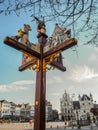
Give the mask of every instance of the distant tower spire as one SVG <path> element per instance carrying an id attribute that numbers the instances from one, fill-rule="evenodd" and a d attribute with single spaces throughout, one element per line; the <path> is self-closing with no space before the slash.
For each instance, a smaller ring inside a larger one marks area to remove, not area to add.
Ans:
<path id="1" fill-rule="evenodd" d="M 90 100 L 93 101 L 93 97 L 91 93 L 90 94 Z"/>
<path id="2" fill-rule="evenodd" d="M 79 93 L 78 98 L 80 102 L 81 98 L 80 94 Z"/>

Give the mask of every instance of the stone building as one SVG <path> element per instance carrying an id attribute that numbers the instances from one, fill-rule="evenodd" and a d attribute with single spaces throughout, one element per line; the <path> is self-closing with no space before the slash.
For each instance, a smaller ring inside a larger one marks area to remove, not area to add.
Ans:
<path id="1" fill-rule="evenodd" d="M 85 94 L 82 96 L 79 95 L 80 111 L 79 114 L 80 119 L 89 119 L 87 118 L 93 119 L 93 113 L 90 112 L 91 108 L 95 107 L 94 106 L 94 103 L 92 94 L 90 92 L 90 95 L 88 96 Z"/>
<path id="2" fill-rule="evenodd" d="M 9 102 L 11 106 L 10 109 L 11 114 L 12 116 L 15 115 L 15 109 L 17 105 L 15 103 L 11 102 Z"/>
<path id="3" fill-rule="evenodd" d="M 67 94 L 66 90 L 62 97 L 60 101 L 60 105 L 61 109 L 62 120 L 88 120 L 86 119 L 90 120 L 91 119 L 92 121 L 93 117 L 93 113 L 90 112 L 91 108 L 95 107 L 94 106 L 93 97 L 91 93 L 88 97 L 86 94 L 85 94 L 81 96 L 79 94 L 78 99 L 77 101 L 73 101 L 70 97 L 68 93 Z"/>
<path id="4" fill-rule="evenodd" d="M 55 121 L 59 120 L 59 118 L 58 111 L 56 110 L 52 110 L 53 121 Z"/>
<path id="5" fill-rule="evenodd" d="M 31 105 L 30 110 L 30 115 L 33 120 L 34 118 L 34 105 Z"/>
<path id="6" fill-rule="evenodd" d="M 73 104 L 72 100 L 67 92 L 65 90 L 64 94 L 63 94 L 61 99 L 60 100 L 61 114 L 62 120 L 70 120 L 72 118 L 73 114 Z"/>
<path id="7" fill-rule="evenodd" d="M 52 106 L 51 102 L 50 102 L 46 100 L 46 121 L 53 121 L 58 120 L 59 116 L 58 118 L 58 111 L 53 109 Z"/>
<path id="8" fill-rule="evenodd" d="M 1 117 L 2 117 L 11 115 L 11 104 L 6 100 L 0 100 L 0 105 L 1 107 L 0 112 L 1 114 L 0 113 Z"/>
<path id="9" fill-rule="evenodd" d="M 15 116 L 18 116 L 19 117 L 21 112 L 21 108 L 20 105 L 16 105 L 15 110 Z"/>
<path id="10" fill-rule="evenodd" d="M 30 105 L 29 103 L 25 104 L 25 103 L 20 104 L 16 104 L 12 102 L 8 102 L 7 100 L 0 100 L 0 118 L 10 119 L 12 120 L 14 119 L 18 121 L 21 120 L 19 121 L 23 121 L 31 119 L 31 118 L 34 119 L 34 115 L 35 111 L 34 109 L 34 105 Z M 57 110 L 53 110 L 52 107 L 52 106 L 51 102 L 50 102 L 46 100 L 46 121 L 50 121 L 57 120 L 58 118 L 58 112 Z"/>
<path id="11" fill-rule="evenodd" d="M 53 113 L 52 108 L 52 104 L 48 101 L 46 99 L 46 121 L 49 121 L 53 120 L 53 116 L 51 115 L 53 115 L 52 111 Z"/>

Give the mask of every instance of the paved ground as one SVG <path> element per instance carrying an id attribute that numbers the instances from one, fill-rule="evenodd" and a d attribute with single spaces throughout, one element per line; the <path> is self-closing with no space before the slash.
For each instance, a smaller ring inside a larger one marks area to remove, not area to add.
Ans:
<path id="1" fill-rule="evenodd" d="M 3 123 L 5 124 L 0 124 L 0 130 L 35 130 L 33 128 L 33 124 L 31 125 L 28 123 L 11 123 L 7 124 L 9 123 Z M 72 130 L 72 127 L 66 127 L 66 129 L 63 122 L 61 123 L 62 122 L 57 122 L 55 123 L 47 123 L 46 126 L 47 127 L 46 130 Z M 81 127 L 81 130 L 93 130 L 91 129 L 96 130 L 98 130 L 98 127 L 94 125 L 93 124 L 93 128 L 90 127 L 92 126 L 89 126 Z M 80 130 L 76 128 L 78 127 L 74 127 L 73 130 Z"/>

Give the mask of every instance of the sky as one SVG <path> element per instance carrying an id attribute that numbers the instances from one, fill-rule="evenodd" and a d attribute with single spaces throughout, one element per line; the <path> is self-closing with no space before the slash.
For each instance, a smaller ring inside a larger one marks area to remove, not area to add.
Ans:
<path id="1" fill-rule="evenodd" d="M 66 72 L 62 72 L 58 70 L 54 69 L 56 70 L 47 71 L 46 90 L 46 99 L 52 103 L 53 107 L 53 109 L 57 109 L 60 113 L 60 99 L 65 91 L 65 90 L 69 93 L 71 97 L 74 95 L 74 100 L 77 100 L 78 94 L 82 95 L 86 93 L 89 97 L 90 92 L 93 96 L 94 101 L 98 102 L 98 93 L 97 95 L 98 89 L 98 57 L 97 59 L 98 53 L 98 48 L 96 47 L 91 46 L 87 45 L 83 45 L 85 42 L 85 38 L 84 40 L 82 34 L 80 40 L 78 40 L 78 45 L 69 49 L 68 49 L 62 53 L 64 58 L 64 59 L 63 63 L 67 70 Z M 37 33 L 37 25 L 35 21 L 31 22 L 32 20 L 28 15 L 22 14 L 18 17 L 14 14 L 7 16 L 1 13 L 0 18 L 0 100 L 7 99 L 5 100 L 12 101 L 17 104 L 20 103 L 27 103 L 34 104 L 35 96 L 36 74 L 36 72 L 32 70 L 26 70 L 22 72 L 18 72 L 18 68 L 21 64 L 22 58 L 22 53 L 8 46 L 3 43 L 3 39 L 7 36 L 13 36 L 17 35 L 17 30 L 24 27 L 23 26 L 24 24 L 28 24 L 31 26 L 32 30 L 30 33 L 29 37 L 30 41 L 36 44 L 37 42 L 37 37 L 36 39 Z M 46 24 L 47 35 L 50 36 L 52 35 L 54 27 L 55 27 L 55 23 L 51 22 Z"/>

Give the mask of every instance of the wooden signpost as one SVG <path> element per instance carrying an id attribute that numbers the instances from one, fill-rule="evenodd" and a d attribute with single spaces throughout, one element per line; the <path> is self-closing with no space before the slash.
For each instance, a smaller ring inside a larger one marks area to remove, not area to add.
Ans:
<path id="1" fill-rule="evenodd" d="M 40 21 L 39 19 L 38 28 L 38 45 L 36 45 L 30 44 L 29 40 L 27 39 L 25 41 L 27 40 L 24 45 L 23 35 L 25 35 L 25 37 L 28 38 L 28 32 L 23 31 L 22 34 L 22 35 L 11 37 L 5 37 L 4 39 L 4 43 L 11 47 L 12 47 L 18 50 L 24 54 L 23 56 L 25 63 L 24 61 L 20 67 L 19 66 L 19 71 L 24 71 L 24 70 L 29 68 L 35 70 L 36 72 L 36 86 L 35 103 L 35 108 L 34 125 L 34 130 L 45 130 L 45 111 L 46 93 L 46 71 L 49 70 L 54 69 L 54 68 L 58 69 L 63 72 L 66 71 L 66 67 L 64 67 L 62 61 L 61 63 L 62 57 L 61 55 L 62 51 L 63 51 L 77 44 L 77 40 L 74 38 L 68 38 L 67 40 L 63 40 L 61 43 L 54 46 L 53 45 L 49 43 L 47 44 L 47 35 L 45 33 L 45 26 L 44 22 L 43 25 L 39 23 L 43 21 Z M 47 50 L 45 50 L 46 45 L 46 43 L 48 47 L 49 46 L 51 45 L 51 47 Z M 23 40 L 19 41 L 19 38 Z M 24 30 L 26 30 L 25 28 Z M 58 32 L 59 34 L 59 31 Z M 61 60 L 58 60 L 59 59 Z"/>

